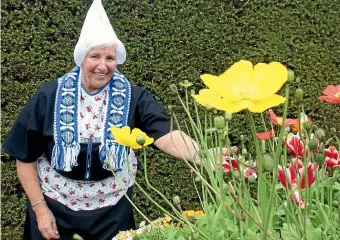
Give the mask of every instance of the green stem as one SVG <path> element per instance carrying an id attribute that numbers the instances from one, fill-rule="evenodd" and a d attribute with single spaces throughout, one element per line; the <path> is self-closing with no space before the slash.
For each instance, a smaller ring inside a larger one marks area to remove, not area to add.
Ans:
<path id="1" fill-rule="evenodd" d="M 278 144 L 275 155 L 275 160 L 273 172 L 273 179 L 270 192 L 269 201 L 268 205 L 269 209 L 267 213 L 266 219 L 264 223 L 264 230 L 267 231 L 267 230 L 271 216 L 272 203 L 275 191 L 275 186 L 278 180 L 278 166 L 282 150 L 282 144 Z M 288 105 L 289 99 L 289 86 L 290 85 L 286 84 L 285 89 L 285 95 L 286 99 L 284 104 L 283 115 L 282 125 L 280 129 L 279 141 L 284 138 L 283 137 L 285 132 L 285 124 L 287 116 Z M 263 235 L 263 239 L 265 240 L 265 235 Z"/>

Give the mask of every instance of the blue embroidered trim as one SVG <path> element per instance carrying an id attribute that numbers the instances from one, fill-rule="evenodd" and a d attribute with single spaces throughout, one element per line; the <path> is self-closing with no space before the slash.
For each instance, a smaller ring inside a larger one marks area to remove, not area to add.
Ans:
<path id="1" fill-rule="evenodd" d="M 56 170 L 71 171 L 73 166 L 77 166 L 77 159 L 80 151 L 78 123 L 78 105 L 80 100 L 81 78 L 81 72 L 79 67 L 75 67 L 70 73 L 65 74 L 62 78 L 58 79 L 58 86 L 55 104 L 54 127 L 54 135 L 55 145 L 52 152 L 52 165 Z M 109 83 L 107 104 L 104 113 L 104 124 L 101 142 L 99 149 L 99 157 L 105 170 L 108 167 L 103 162 L 107 158 L 114 170 L 118 170 L 122 168 L 126 161 L 126 154 L 125 147 L 118 144 L 113 137 L 110 130 L 110 126 L 122 127 L 127 125 L 131 95 L 131 86 L 127 79 L 117 69 Z M 86 165 L 91 167 L 91 157 Z M 89 175 L 89 171 L 85 174 Z"/>

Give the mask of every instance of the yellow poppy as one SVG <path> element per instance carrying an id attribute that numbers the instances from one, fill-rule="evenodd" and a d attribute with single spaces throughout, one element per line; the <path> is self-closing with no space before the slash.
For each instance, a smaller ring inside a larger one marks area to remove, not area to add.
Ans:
<path id="1" fill-rule="evenodd" d="M 132 132 L 129 126 L 121 127 L 123 128 L 118 128 L 113 126 L 110 129 L 113 136 L 119 144 L 130 147 L 130 148 L 135 149 L 139 149 L 145 146 L 147 146 L 153 143 L 154 139 L 149 137 L 143 132 L 140 129 L 136 128 L 133 129 Z M 137 142 L 137 139 L 141 137 L 145 139 L 144 145 L 143 143 L 142 145 Z"/>
<path id="2" fill-rule="evenodd" d="M 250 61 L 241 60 L 233 65 L 224 73 L 219 76 L 217 76 L 206 74 L 201 75 L 201 79 L 208 88 L 200 90 L 199 94 L 193 96 L 201 105 L 205 106 L 209 104 L 216 109 L 232 113 L 238 112 L 247 109 L 252 112 L 259 113 L 264 111 L 271 107 L 281 105 L 286 99 L 283 97 L 275 94 L 283 85 L 288 80 L 288 73 L 286 67 L 278 62 L 272 62 L 268 64 L 260 63 L 254 66 Z"/>

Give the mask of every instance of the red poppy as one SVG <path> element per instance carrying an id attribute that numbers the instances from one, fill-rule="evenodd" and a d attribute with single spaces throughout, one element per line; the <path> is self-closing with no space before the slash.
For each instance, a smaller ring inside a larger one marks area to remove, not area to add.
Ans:
<path id="1" fill-rule="evenodd" d="M 271 120 L 273 124 L 277 125 L 282 126 L 283 117 L 277 117 L 275 113 L 274 113 L 272 109 L 269 109 L 270 120 Z M 287 118 L 285 124 L 286 127 L 289 126 L 295 125 L 297 123 L 297 119 L 291 119 Z"/>
<path id="2" fill-rule="evenodd" d="M 340 85 L 335 85 L 337 86 L 332 85 L 328 85 L 322 92 L 325 96 L 320 96 L 319 99 L 322 100 L 327 101 L 327 102 L 335 104 L 340 103 Z"/>
<path id="3" fill-rule="evenodd" d="M 280 166 L 279 165 L 278 176 L 279 180 L 284 187 L 291 189 L 298 189 L 298 188 L 297 184 L 301 184 L 299 186 L 300 189 L 305 189 L 306 187 L 310 187 L 314 182 L 316 178 L 316 171 L 318 168 L 318 164 L 316 163 L 309 163 L 307 167 L 307 179 L 308 181 L 306 185 L 305 167 L 303 163 L 299 160 L 297 159 L 293 159 L 291 164 L 288 165 L 288 168 L 284 169 Z"/>
<path id="4" fill-rule="evenodd" d="M 265 132 L 256 133 L 256 137 L 260 140 L 266 140 L 272 137 L 274 133 L 273 130 L 269 130 L 271 131 Z"/>
<path id="5" fill-rule="evenodd" d="M 336 149 L 334 146 L 330 146 L 329 148 L 324 150 L 325 160 L 325 164 L 326 162 L 327 166 L 331 168 L 340 167 L 340 154 Z"/>

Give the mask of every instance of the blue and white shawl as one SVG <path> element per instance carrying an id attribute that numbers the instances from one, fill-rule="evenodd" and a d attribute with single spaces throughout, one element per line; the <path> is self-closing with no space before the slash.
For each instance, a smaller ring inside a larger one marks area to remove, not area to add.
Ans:
<path id="1" fill-rule="evenodd" d="M 54 115 L 54 135 L 55 145 L 52 152 L 51 164 L 54 169 L 68 172 L 71 171 L 73 166 L 78 166 L 77 161 L 80 150 L 79 120 L 80 118 L 78 108 L 80 100 L 81 80 L 81 69 L 76 66 L 73 70 L 62 77 L 58 79 L 58 86 L 56 95 Z M 125 147 L 117 143 L 113 137 L 110 130 L 110 126 L 122 127 L 127 125 L 131 95 L 131 86 L 127 79 L 117 69 L 109 82 L 107 105 L 104 111 L 104 126 L 102 129 L 101 143 L 99 147 L 99 157 L 105 170 L 107 166 L 104 162 L 107 158 L 114 170 L 118 170 L 122 168 L 126 161 L 126 154 Z M 88 144 L 92 144 L 90 138 Z"/>

